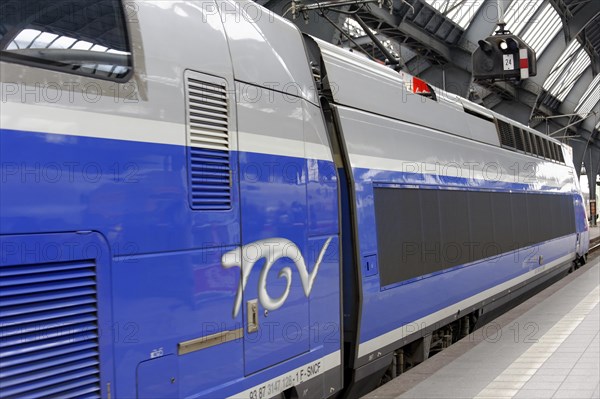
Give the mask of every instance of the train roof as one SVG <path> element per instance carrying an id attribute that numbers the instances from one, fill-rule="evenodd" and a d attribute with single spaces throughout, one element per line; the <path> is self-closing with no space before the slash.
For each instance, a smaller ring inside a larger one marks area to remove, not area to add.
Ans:
<path id="1" fill-rule="evenodd" d="M 404 72 L 399 72 L 347 50 L 319 39 L 313 38 L 321 50 L 330 80 L 334 86 L 334 98 L 342 104 L 351 106 L 398 119 L 407 120 L 433 128 L 491 144 L 502 145 L 498 140 L 494 140 L 495 134 L 489 134 L 487 138 L 464 130 L 465 120 L 457 111 L 471 115 L 488 122 L 501 121 L 562 146 L 564 143 L 475 103 L 459 96 L 445 91 L 438 87 L 428 86 L 435 94 L 429 98 L 415 94 L 412 90 L 414 76 Z M 402 104 L 407 108 L 404 113 L 398 104 Z"/>

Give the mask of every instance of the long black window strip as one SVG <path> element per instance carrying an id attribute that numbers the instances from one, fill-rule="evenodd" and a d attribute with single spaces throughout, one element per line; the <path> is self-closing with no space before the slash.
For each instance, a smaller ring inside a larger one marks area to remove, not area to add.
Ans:
<path id="1" fill-rule="evenodd" d="M 501 254 L 556 238 L 575 233 L 575 223 L 572 195 L 556 194 L 518 193 L 402 188 L 387 188 L 375 187 L 374 193 L 380 279 L 382 287 L 417 277 Z"/>

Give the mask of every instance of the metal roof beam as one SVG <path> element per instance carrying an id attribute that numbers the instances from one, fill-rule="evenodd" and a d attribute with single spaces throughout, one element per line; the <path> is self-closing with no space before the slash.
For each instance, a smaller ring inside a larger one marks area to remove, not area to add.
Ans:
<path id="1" fill-rule="evenodd" d="M 600 14 L 600 1 L 596 0 L 592 0 L 587 3 L 578 11 L 574 17 L 569 20 L 565 26 L 565 32 L 570 40 L 574 39 L 578 34 L 582 32 L 584 28 Z"/>
<path id="2" fill-rule="evenodd" d="M 596 125 L 599 123 L 600 119 L 600 100 L 599 100 L 592 109 L 591 111 L 596 113 L 591 115 L 582 122 L 581 127 L 581 128 L 591 132 L 595 131 L 594 130 Z"/>
<path id="3" fill-rule="evenodd" d="M 404 21 L 398 26 L 398 30 L 407 36 L 430 48 L 440 55 L 448 61 L 452 60 L 451 59 L 451 51 L 448 45 L 447 45 L 442 41 L 427 33 L 408 21 Z"/>
<path id="4" fill-rule="evenodd" d="M 372 45 L 373 43 L 369 36 L 361 36 L 353 38 L 354 42 L 353 44 L 350 40 L 345 39 L 341 42 L 343 46 L 354 47 L 354 44 L 355 43 L 359 45 Z M 389 38 L 385 36 L 377 33 L 376 37 L 378 37 L 380 41 L 381 40 L 386 40 Z"/>
<path id="5" fill-rule="evenodd" d="M 448 45 L 443 41 L 436 38 L 432 35 L 424 31 L 402 17 L 394 15 L 390 15 L 388 11 L 382 8 L 374 7 L 369 7 L 369 11 L 373 16 L 389 25 L 396 27 L 398 31 L 414 40 L 431 49 L 440 55 L 448 61 L 451 61 L 451 51 Z"/>
<path id="6" fill-rule="evenodd" d="M 526 90 L 516 88 L 510 85 L 504 84 L 504 85 L 508 92 L 511 92 L 514 97 L 513 101 L 506 100 L 499 102 L 493 109 L 494 111 L 527 125 L 529 124 L 529 118 L 532 106 L 535 105 L 536 95 Z"/>
<path id="7" fill-rule="evenodd" d="M 432 66 L 431 62 L 425 58 L 416 56 L 406 62 L 407 72 L 415 76 L 419 76 L 425 71 Z"/>
<path id="8" fill-rule="evenodd" d="M 537 75 L 528 79 L 528 83 L 533 83 L 537 85 L 542 86 L 560 57 L 567 48 L 567 44 L 563 35 L 557 34 L 537 61 Z"/>
<path id="9" fill-rule="evenodd" d="M 600 144 L 597 139 L 598 139 L 597 135 L 583 128 L 579 128 L 577 132 L 582 137 L 590 142 L 590 144 L 594 144 L 599 148 L 600 148 Z"/>
<path id="10" fill-rule="evenodd" d="M 591 67 L 588 67 L 575 84 L 563 102 L 558 109 L 558 113 L 563 115 L 568 114 L 572 114 L 579 103 L 579 102 L 593 80 L 594 78 Z"/>
<path id="11" fill-rule="evenodd" d="M 572 40 L 579 36 L 584 40 L 584 36 L 582 34 L 587 26 L 600 16 L 600 1 L 596 0 L 592 0 L 587 3 L 579 10 L 577 12 L 574 17 L 567 21 L 568 22 L 564 25 L 565 31 L 565 35 Z M 594 73 L 599 73 L 600 69 L 600 55 L 594 47 L 588 45 L 588 43 L 583 43 L 591 58 L 594 71 Z"/>
<path id="12" fill-rule="evenodd" d="M 581 172 L 581 163 L 585 165 L 589 183 L 592 190 L 590 192 L 590 200 L 595 196 L 595 188 L 596 176 L 598 175 L 598 171 L 600 167 L 600 148 L 588 144 L 586 137 L 582 139 L 572 139 L 567 143 L 573 147 L 573 159 L 577 175 L 580 176 Z"/>
<path id="13" fill-rule="evenodd" d="M 315 11 L 308 11 L 307 14 L 308 19 L 306 21 L 302 16 L 293 20 L 290 13 L 284 16 L 293 23 L 303 32 L 321 39 L 330 43 L 337 43 L 341 38 L 339 31 L 325 20 Z M 282 16 L 290 6 L 290 0 L 259 0 L 259 4 L 263 4 L 268 9 Z M 331 17 L 340 27 L 346 17 L 344 14 L 332 14 Z M 317 0 L 308 0 L 305 4 L 311 4 L 317 2 Z M 344 10 L 349 7 L 339 7 Z"/>
<path id="14" fill-rule="evenodd" d="M 597 135 L 585 129 L 581 128 L 577 129 L 577 135 L 578 135 L 586 142 L 587 142 L 589 147 L 592 147 L 598 150 L 600 150 L 600 142 L 596 139 L 598 139 Z M 574 139 L 567 139 L 570 141 L 574 141 Z"/>
<path id="15" fill-rule="evenodd" d="M 380 41 L 384 41 L 389 40 L 396 42 L 398 45 L 400 58 L 407 64 L 407 68 L 410 73 L 416 74 L 411 67 L 415 67 L 414 65 L 410 65 L 412 60 L 412 64 L 420 64 L 414 60 L 420 58 L 412 49 L 407 46 L 400 43 L 393 38 L 391 38 L 384 34 L 380 33 L 375 35 Z M 342 45 L 350 48 L 354 48 L 356 44 L 360 46 L 374 46 L 373 42 L 369 36 L 363 36 L 359 37 L 353 38 L 353 42 L 347 39 L 343 40 L 341 44 Z M 428 66 L 432 64 L 427 64 Z"/>

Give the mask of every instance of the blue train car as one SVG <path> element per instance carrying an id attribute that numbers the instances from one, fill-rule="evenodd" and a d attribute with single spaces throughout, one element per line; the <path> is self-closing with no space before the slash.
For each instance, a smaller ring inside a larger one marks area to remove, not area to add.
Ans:
<path id="1" fill-rule="evenodd" d="M 0 115 L 0 397 L 241 398 L 356 396 L 378 383 L 401 353 L 418 363 L 437 328 L 467 318 L 475 324 L 489 313 L 584 261 L 588 248 L 588 226 L 568 146 L 438 89 L 430 99 L 414 93 L 412 76 L 397 73 L 303 34 L 292 24 L 248 0 L 156 2 L 13 0 L 3 2 L 0 23 L 2 109 Z"/>
<path id="2" fill-rule="evenodd" d="M 583 263 L 589 246 L 589 233 L 581 196 L 569 148 L 530 129 L 465 100 L 438 89 L 430 89 L 427 98 L 414 92 L 425 83 L 410 76 L 364 61 L 361 57 L 319 40 L 307 38 L 314 65 L 319 65 L 324 91 L 324 112 L 338 144 L 336 148 L 343 201 L 342 219 L 344 292 L 344 339 L 347 349 L 345 361 L 353 369 L 346 383 L 353 394 L 363 393 L 379 382 L 379 378 L 393 363 L 406 362 L 414 364 L 426 359 L 439 328 L 454 322 L 453 328 L 469 329 L 484 322 L 518 298 L 565 273 L 574 262 Z M 457 335 L 457 331 L 447 329 L 443 335 Z"/>

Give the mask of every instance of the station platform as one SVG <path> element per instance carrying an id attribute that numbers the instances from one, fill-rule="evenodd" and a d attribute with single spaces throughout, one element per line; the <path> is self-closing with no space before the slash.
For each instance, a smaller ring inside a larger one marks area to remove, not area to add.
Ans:
<path id="1" fill-rule="evenodd" d="M 591 226 L 590 229 L 590 234 L 589 238 L 591 242 L 592 241 L 598 239 L 600 236 L 600 226 Z"/>
<path id="2" fill-rule="evenodd" d="M 368 399 L 409 398 L 429 399 L 437 398 L 600 398 L 600 312 L 599 308 L 600 288 L 600 255 L 593 254 L 586 265 L 438 354 L 367 395 Z"/>

